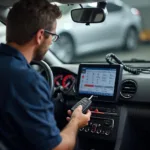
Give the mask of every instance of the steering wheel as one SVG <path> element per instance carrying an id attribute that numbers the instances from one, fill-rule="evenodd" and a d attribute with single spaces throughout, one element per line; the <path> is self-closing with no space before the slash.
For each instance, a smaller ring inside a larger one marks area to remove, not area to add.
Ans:
<path id="1" fill-rule="evenodd" d="M 37 70 L 35 67 L 35 70 L 39 71 L 41 74 L 44 73 L 44 76 L 48 82 L 51 88 L 50 90 L 51 94 L 52 97 L 54 93 L 54 78 L 53 73 L 51 69 L 48 64 L 44 61 L 43 60 L 41 61 L 33 61 L 29 64 L 32 65 L 34 65 L 32 66 L 37 65 L 40 69 L 41 70 Z M 66 119 L 65 119 L 66 117 L 64 111 L 66 112 L 67 112 L 67 110 L 65 111 L 66 107 L 64 102 L 62 102 L 59 100 L 54 100 L 56 101 L 52 101 L 54 102 L 55 110 L 55 117 L 57 124 L 58 128 L 61 130 L 65 127 L 66 123 Z"/>
<path id="2" fill-rule="evenodd" d="M 48 64 L 44 61 L 43 60 L 41 61 L 33 61 L 29 64 L 34 65 L 36 65 L 41 66 L 39 67 L 43 69 L 39 72 L 44 72 L 46 77 L 46 79 L 48 82 L 50 86 L 50 92 L 52 97 L 54 90 L 54 78 L 53 73 L 51 69 Z"/>

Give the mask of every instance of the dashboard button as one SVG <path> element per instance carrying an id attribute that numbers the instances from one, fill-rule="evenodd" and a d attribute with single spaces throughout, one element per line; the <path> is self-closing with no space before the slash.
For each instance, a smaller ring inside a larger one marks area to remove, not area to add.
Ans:
<path id="1" fill-rule="evenodd" d="M 110 135 L 110 130 L 107 130 L 106 132 L 105 130 L 105 134 L 106 136 Z"/>
<path id="2" fill-rule="evenodd" d="M 89 132 L 90 130 L 89 126 L 88 128 L 87 126 L 85 129 L 85 132 Z"/>
<path id="3" fill-rule="evenodd" d="M 101 124 L 98 124 L 98 127 L 101 127 Z"/>
<path id="4" fill-rule="evenodd" d="M 104 135 L 105 133 L 104 129 L 103 131 L 102 129 L 101 134 Z"/>
<path id="5" fill-rule="evenodd" d="M 95 113 L 100 111 L 97 109 L 94 110 Z"/>
<path id="6" fill-rule="evenodd" d="M 102 132 L 101 128 L 100 130 L 99 128 L 96 133 L 99 134 Z"/>
<path id="7" fill-rule="evenodd" d="M 112 124 L 112 120 L 105 120 L 104 123 L 105 126 L 110 126 Z"/>
<path id="8" fill-rule="evenodd" d="M 93 124 L 92 127 L 91 132 L 94 133 L 96 132 L 97 128 L 97 124 Z"/>
<path id="9" fill-rule="evenodd" d="M 84 129 L 85 128 L 81 128 L 80 131 L 83 131 Z"/>

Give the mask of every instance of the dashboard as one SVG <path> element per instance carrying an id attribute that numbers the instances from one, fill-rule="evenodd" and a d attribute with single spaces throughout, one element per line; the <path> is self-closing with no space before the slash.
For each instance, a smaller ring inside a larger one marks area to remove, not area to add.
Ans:
<path id="1" fill-rule="evenodd" d="M 150 149 L 149 140 L 145 137 L 150 135 L 150 91 L 149 93 L 150 85 L 150 74 L 146 74 L 134 75 L 125 71 L 123 71 L 122 79 L 121 84 L 120 94 L 116 103 L 94 102 L 93 103 L 90 109 L 92 113 L 91 119 L 88 125 L 84 128 L 80 129 L 79 134 L 80 145 L 82 149 L 88 150 L 92 149 L 99 150 L 139 150 Z M 51 68 L 56 76 L 62 74 L 66 75 L 68 74 L 73 76 L 76 81 L 74 87 L 76 87 L 79 67 L 79 65 L 70 65 L 52 66 Z M 79 100 L 81 100 L 76 96 L 76 92 L 74 91 L 71 97 L 69 95 L 65 97 L 68 107 L 69 108 Z M 125 65 L 131 66 L 135 68 L 150 68 L 150 63 L 128 63 Z M 61 71 L 61 73 L 58 72 Z"/>
<path id="2" fill-rule="evenodd" d="M 117 102 L 114 103 L 108 102 L 107 103 L 99 101 L 97 102 L 93 102 L 90 108 L 92 114 L 91 119 L 89 123 L 86 127 L 80 129 L 78 136 L 80 141 L 80 145 L 81 149 L 86 150 L 94 149 L 95 150 L 140 150 L 150 149 L 149 141 L 146 137 L 150 135 L 150 91 L 149 93 L 150 85 L 150 74 L 144 74 L 134 75 L 125 71 L 123 71 L 121 83 L 119 96 Z M 55 88 L 61 87 L 62 89 L 66 107 L 68 107 L 64 111 L 71 108 L 80 98 L 77 95 L 77 85 L 79 65 L 69 65 L 65 64 L 60 66 L 51 66 L 52 71 L 54 75 Z M 128 63 L 125 65 L 131 66 L 135 68 L 150 68 L 150 63 Z M 59 123 L 63 123 L 63 120 L 59 119 Z M 62 117 L 59 113 L 60 118 L 66 118 Z"/>
<path id="3" fill-rule="evenodd" d="M 122 81 L 121 92 L 120 94 L 119 101 L 128 102 L 144 102 L 142 103 L 150 102 L 150 94 L 149 90 L 150 84 L 150 74 L 146 74 L 134 75 L 125 71 L 123 72 Z M 58 75 L 59 71 L 61 71 L 60 75 L 61 74 L 66 74 L 67 71 L 69 73 L 67 74 L 72 74 L 72 75 L 75 79 L 75 81 L 78 81 L 77 80 L 79 65 L 64 65 L 60 66 L 52 66 L 51 68 L 53 71 L 56 77 L 56 75 Z M 131 63 L 126 65 L 131 66 L 132 66 L 135 68 L 139 67 L 148 68 L 150 67 L 150 63 Z M 76 82 L 74 83 L 76 84 Z"/>
<path id="4" fill-rule="evenodd" d="M 150 74 L 146 74 L 134 75 L 125 71 L 123 73 L 122 79 L 120 96 L 118 102 L 140 102 L 144 103 L 150 102 L 150 94 L 149 90 L 150 84 Z M 78 73 L 79 65 L 64 65 L 60 66 L 52 66 L 51 68 L 54 74 L 55 78 L 55 82 L 59 80 L 60 84 L 65 86 L 66 82 L 69 81 L 68 76 L 72 78 L 71 80 L 74 80 L 74 82 L 70 81 L 71 84 L 72 85 L 68 87 L 71 87 L 73 91 L 72 95 L 73 93 L 74 97 L 76 93 L 76 88 Z M 140 67 L 148 68 L 150 65 L 149 63 L 135 63 L 133 64 L 132 62 L 132 66 L 135 68 Z M 55 87 L 57 87 L 57 83 L 55 83 Z M 126 64 L 131 66 L 131 62 L 130 64 Z M 73 83 L 73 86 L 72 84 Z"/>

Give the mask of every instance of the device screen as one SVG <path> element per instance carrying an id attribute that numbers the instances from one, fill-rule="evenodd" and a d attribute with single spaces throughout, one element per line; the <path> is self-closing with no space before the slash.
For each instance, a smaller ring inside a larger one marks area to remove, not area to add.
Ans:
<path id="1" fill-rule="evenodd" d="M 102 96 L 113 96 L 114 94 L 115 85 L 116 77 L 116 69 L 112 68 L 95 68 L 83 67 L 81 70 L 80 78 L 79 89 L 79 94 L 97 95 Z"/>

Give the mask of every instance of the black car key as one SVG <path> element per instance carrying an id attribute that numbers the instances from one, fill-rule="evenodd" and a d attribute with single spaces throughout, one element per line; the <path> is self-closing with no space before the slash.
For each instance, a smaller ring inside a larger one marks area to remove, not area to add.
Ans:
<path id="1" fill-rule="evenodd" d="M 86 113 L 89 108 L 90 107 L 92 103 L 91 98 L 92 100 L 93 94 L 90 98 L 86 98 L 86 97 L 82 99 L 74 105 L 71 109 L 71 111 L 73 111 L 80 105 L 82 105 L 82 112 L 85 113 Z"/>

